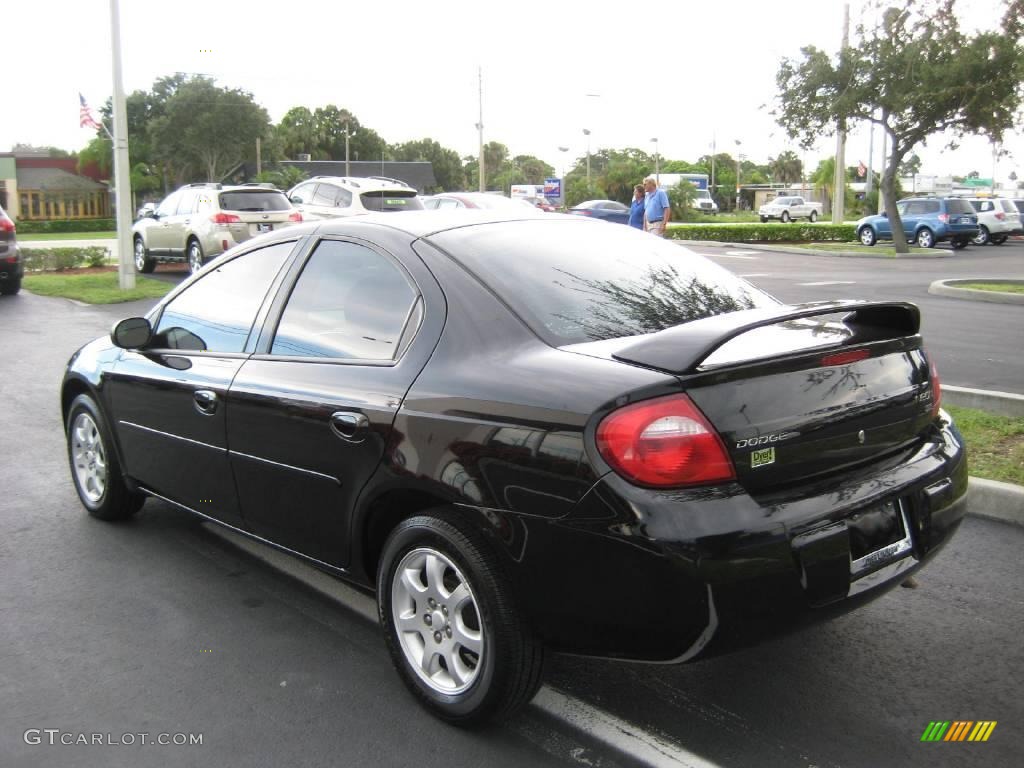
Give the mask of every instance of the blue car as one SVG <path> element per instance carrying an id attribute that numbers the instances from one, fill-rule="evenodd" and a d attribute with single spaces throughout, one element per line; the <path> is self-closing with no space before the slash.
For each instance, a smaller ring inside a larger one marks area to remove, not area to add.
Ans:
<path id="1" fill-rule="evenodd" d="M 960 198 L 946 197 L 922 197 L 905 199 L 896 203 L 907 241 L 923 248 L 930 248 L 940 241 L 949 240 L 954 250 L 966 247 L 979 232 L 977 215 L 970 203 Z M 887 214 L 864 217 L 856 222 L 856 234 L 862 244 L 872 246 L 879 240 L 892 240 L 892 228 Z"/>
<path id="2" fill-rule="evenodd" d="M 580 203 L 567 211 L 569 213 L 628 225 L 630 207 L 619 202 L 611 200 L 591 200 Z"/>

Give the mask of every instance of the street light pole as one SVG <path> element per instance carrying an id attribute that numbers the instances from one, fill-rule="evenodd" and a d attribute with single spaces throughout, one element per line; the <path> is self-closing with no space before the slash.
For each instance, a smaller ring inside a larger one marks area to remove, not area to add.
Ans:
<path id="1" fill-rule="evenodd" d="M 739 212 L 741 201 L 740 186 L 741 164 L 741 160 L 742 156 L 739 150 L 742 142 L 739 140 L 734 140 L 737 147 L 736 172 L 736 188 L 735 209 Z"/>
<path id="2" fill-rule="evenodd" d="M 485 175 L 485 163 L 484 152 L 483 129 L 482 106 L 482 67 L 478 67 L 479 107 L 479 119 L 476 128 L 478 129 L 479 143 L 479 166 L 478 170 L 479 184 L 479 192 L 486 192 Z"/>
<path id="3" fill-rule="evenodd" d="M 126 105 L 122 74 L 119 5 L 118 0 L 110 0 L 113 95 L 112 99 L 114 175 L 116 195 L 115 200 L 116 228 L 117 232 L 119 289 L 130 290 L 135 288 L 135 270 L 132 251 L 130 202 L 131 194 Z"/>
<path id="4" fill-rule="evenodd" d="M 349 142 L 350 138 L 349 119 L 344 120 L 345 138 L 345 173 L 346 177 L 351 176 L 350 169 L 350 146 Z"/>
<path id="5" fill-rule="evenodd" d="M 658 147 L 658 137 L 654 137 L 649 140 L 654 143 L 655 153 L 655 171 L 656 181 L 660 187 L 660 169 Z"/>
<path id="6" fill-rule="evenodd" d="M 591 133 L 589 129 L 584 128 L 583 133 L 587 138 L 587 154 L 586 159 L 587 181 L 587 191 L 589 196 L 589 194 L 591 183 L 591 152 L 590 137 Z"/>

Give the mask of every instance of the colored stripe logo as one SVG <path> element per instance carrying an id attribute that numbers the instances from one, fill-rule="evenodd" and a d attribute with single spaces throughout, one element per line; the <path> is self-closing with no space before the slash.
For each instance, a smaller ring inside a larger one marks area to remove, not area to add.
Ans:
<path id="1" fill-rule="evenodd" d="M 921 742 L 961 742 L 965 741 L 976 742 L 983 742 L 988 741 L 998 721 L 930 721 L 921 737 Z"/>

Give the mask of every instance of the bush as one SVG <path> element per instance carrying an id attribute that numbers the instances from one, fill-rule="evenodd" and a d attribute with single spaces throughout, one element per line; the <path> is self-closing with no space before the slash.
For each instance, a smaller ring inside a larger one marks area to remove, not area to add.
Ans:
<path id="1" fill-rule="evenodd" d="M 48 221 L 20 220 L 16 222 L 17 232 L 24 234 L 66 233 L 116 231 L 114 219 L 108 218 L 96 219 L 54 220 Z"/>
<path id="2" fill-rule="evenodd" d="M 92 267 L 104 266 L 110 255 L 109 249 L 97 246 L 90 247 L 30 248 L 19 248 L 24 260 L 25 271 L 63 271 L 73 269 L 84 265 Z"/>
<path id="3" fill-rule="evenodd" d="M 769 223 L 732 224 L 699 223 L 695 224 L 682 224 L 668 229 L 667 237 L 684 240 L 731 242 L 789 242 L 856 241 L 856 234 L 853 224 Z"/>

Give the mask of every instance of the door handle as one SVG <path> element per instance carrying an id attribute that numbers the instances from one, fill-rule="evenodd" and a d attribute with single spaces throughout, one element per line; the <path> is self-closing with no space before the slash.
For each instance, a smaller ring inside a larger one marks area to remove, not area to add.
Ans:
<path id="1" fill-rule="evenodd" d="M 332 414 L 330 418 L 331 428 L 341 438 L 350 442 L 360 442 L 365 438 L 365 434 L 369 426 L 369 419 L 362 413 L 350 411 L 339 411 Z"/>
<path id="2" fill-rule="evenodd" d="M 218 404 L 218 397 L 216 393 L 210 390 L 197 390 L 194 394 L 194 403 L 197 410 L 204 415 L 212 415 L 216 412 Z"/>

